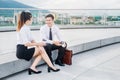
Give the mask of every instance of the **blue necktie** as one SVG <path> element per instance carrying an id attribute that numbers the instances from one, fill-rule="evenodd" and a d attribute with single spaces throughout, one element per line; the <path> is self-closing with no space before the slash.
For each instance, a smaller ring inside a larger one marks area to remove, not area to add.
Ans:
<path id="1" fill-rule="evenodd" d="M 52 32 L 50 27 L 49 36 L 49 40 L 52 40 Z"/>

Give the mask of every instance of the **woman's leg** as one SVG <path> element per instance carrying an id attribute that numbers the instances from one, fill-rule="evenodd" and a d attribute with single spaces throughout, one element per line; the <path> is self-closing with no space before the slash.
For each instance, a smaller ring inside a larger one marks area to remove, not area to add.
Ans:
<path id="1" fill-rule="evenodd" d="M 37 71 L 36 68 L 36 67 L 38 63 L 41 59 L 41 56 L 39 52 L 40 52 L 39 48 L 37 46 L 35 49 L 35 52 L 33 56 L 35 58 L 30 68 L 33 70 Z"/>
<path id="2" fill-rule="evenodd" d="M 50 67 L 55 70 L 57 69 L 53 66 L 53 65 L 48 56 L 44 48 L 43 47 L 39 47 L 41 51 L 41 56 L 43 59 L 49 66 Z"/>

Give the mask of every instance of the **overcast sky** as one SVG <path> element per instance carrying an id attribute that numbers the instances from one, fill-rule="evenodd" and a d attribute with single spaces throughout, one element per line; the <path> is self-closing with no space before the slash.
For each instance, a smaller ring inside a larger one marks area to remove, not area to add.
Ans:
<path id="1" fill-rule="evenodd" d="M 120 0 L 14 0 L 28 5 L 30 5 L 38 8 L 49 9 L 103 9 L 107 8 L 108 10 L 108 8 L 112 9 L 116 9 L 120 8 Z"/>

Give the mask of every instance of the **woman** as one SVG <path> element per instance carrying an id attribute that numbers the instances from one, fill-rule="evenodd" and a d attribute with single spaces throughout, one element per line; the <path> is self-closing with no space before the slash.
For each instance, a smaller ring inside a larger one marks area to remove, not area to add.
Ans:
<path id="1" fill-rule="evenodd" d="M 43 47 L 43 46 L 47 45 L 43 42 L 36 43 L 32 37 L 31 34 L 29 26 L 32 22 L 32 16 L 30 12 L 22 12 L 19 17 L 19 19 L 17 29 L 17 47 L 16 54 L 17 58 L 22 59 L 24 59 L 28 61 L 32 59 L 30 58 L 35 58 L 32 64 L 28 70 L 28 74 L 31 75 L 31 72 L 37 74 L 42 72 L 40 70 L 39 72 L 36 68 L 36 67 L 38 63 L 41 59 L 42 57 L 48 65 L 49 67 L 48 66 L 48 71 L 49 73 L 51 69 L 53 71 L 56 72 L 60 70 L 61 69 L 56 69 L 51 62 Z"/>

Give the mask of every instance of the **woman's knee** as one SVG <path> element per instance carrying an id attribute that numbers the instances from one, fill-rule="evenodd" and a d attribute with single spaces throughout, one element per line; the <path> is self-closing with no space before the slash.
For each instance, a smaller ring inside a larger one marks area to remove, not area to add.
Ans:
<path id="1" fill-rule="evenodd" d="M 42 47 L 40 47 L 40 53 L 41 55 L 46 53 L 45 49 Z"/>
<path id="2" fill-rule="evenodd" d="M 43 52 L 43 48 L 41 47 L 40 46 L 38 50 L 39 54 L 42 54 Z"/>
<path id="3" fill-rule="evenodd" d="M 36 46 L 35 51 L 33 57 L 36 57 L 40 55 L 39 52 L 39 50 Z"/>

